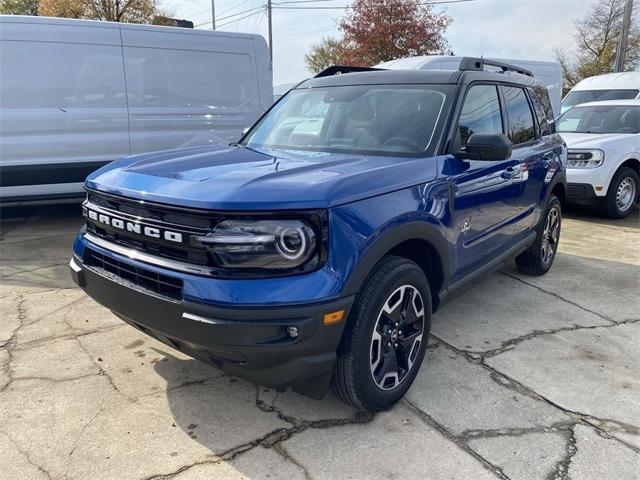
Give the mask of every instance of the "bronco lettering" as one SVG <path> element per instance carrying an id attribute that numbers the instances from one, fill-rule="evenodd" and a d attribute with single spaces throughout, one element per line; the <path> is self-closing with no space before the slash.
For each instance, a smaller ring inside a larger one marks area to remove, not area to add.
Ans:
<path id="1" fill-rule="evenodd" d="M 178 243 L 183 243 L 183 237 L 182 233 L 158 228 L 154 227 L 144 226 L 138 223 L 128 221 L 101 213 L 99 214 L 91 209 L 87 209 L 86 216 L 95 222 L 104 224 L 120 230 L 143 235 L 149 237 L 159 239 L 163 239 L 167 241 Z"/>

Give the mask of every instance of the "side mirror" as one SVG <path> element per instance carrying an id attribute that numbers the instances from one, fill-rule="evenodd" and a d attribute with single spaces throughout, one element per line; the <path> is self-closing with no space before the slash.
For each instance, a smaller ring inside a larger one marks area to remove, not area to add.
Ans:
<path id="1" fill-rule="evenodd" d="M 458 159 L 464 159 L 494 161 L 505 160 L 511 157 L 512 150 L 512 144 L 508 137 L 504 134 L 487 134 L 477 133 L 471 135 L 464 150 L 459 151 L 454 154 Z"/>

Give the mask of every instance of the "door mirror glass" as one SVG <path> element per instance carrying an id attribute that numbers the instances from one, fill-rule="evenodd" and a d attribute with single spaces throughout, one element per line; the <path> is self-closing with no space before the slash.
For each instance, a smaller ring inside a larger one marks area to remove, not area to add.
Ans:
<path id="1" fill-rule="evenodd" d="M 487 134 L 477 133 L 470 136 L 464 149 L 455 153 L 455 156 L 460 159 L 480 160 L 489 161 L 498 161 L 510 158 L 512 151 L 512 143 L 506 135 L 501 133 L 497 134 Z"/>

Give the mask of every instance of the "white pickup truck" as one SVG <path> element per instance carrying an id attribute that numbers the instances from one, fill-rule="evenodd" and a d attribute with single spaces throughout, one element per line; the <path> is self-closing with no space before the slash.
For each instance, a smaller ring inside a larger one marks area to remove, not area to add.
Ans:
<path id="1" fill-rule="evenodd" d="M 567 202 L 598 207 L 610 218 L 623 218 L 631 213 L 638 198 L 640 187 L 640 99 L 593 102 L 582 104 L 572 108 L 559 117 L 556 123 L 558 131 L 566 141 L 568 149 L 567 176 L 568 185 L 567 194 Z"/>

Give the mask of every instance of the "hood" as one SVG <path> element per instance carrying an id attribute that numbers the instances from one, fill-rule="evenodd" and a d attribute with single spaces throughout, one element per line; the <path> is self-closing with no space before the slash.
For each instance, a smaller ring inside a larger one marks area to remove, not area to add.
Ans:
<path id="1" fill-rule="evenodd" d="M 208 146 L 132 156 L 112 163 L 96 171 L 86 179 L 87 188 L 127 197 L 162 203 L 214 210 L 271 210 L 327 208 L 429 181 L 436 177 L 438 160 L 434 157 L 416 158 L 292 151 L 256 150 L 239 147 Z"/>
<path id="2" fill-rule="evenodd" d="M 616 133 L 608 134 L 573 133 L 566 133 L 560 132 L 560 134 L 567 144 L 567 148 L 597 148 L 601 147 L 606 143 L 617 141 L 630 138 L 634 134 L 620 134 Z"/>

